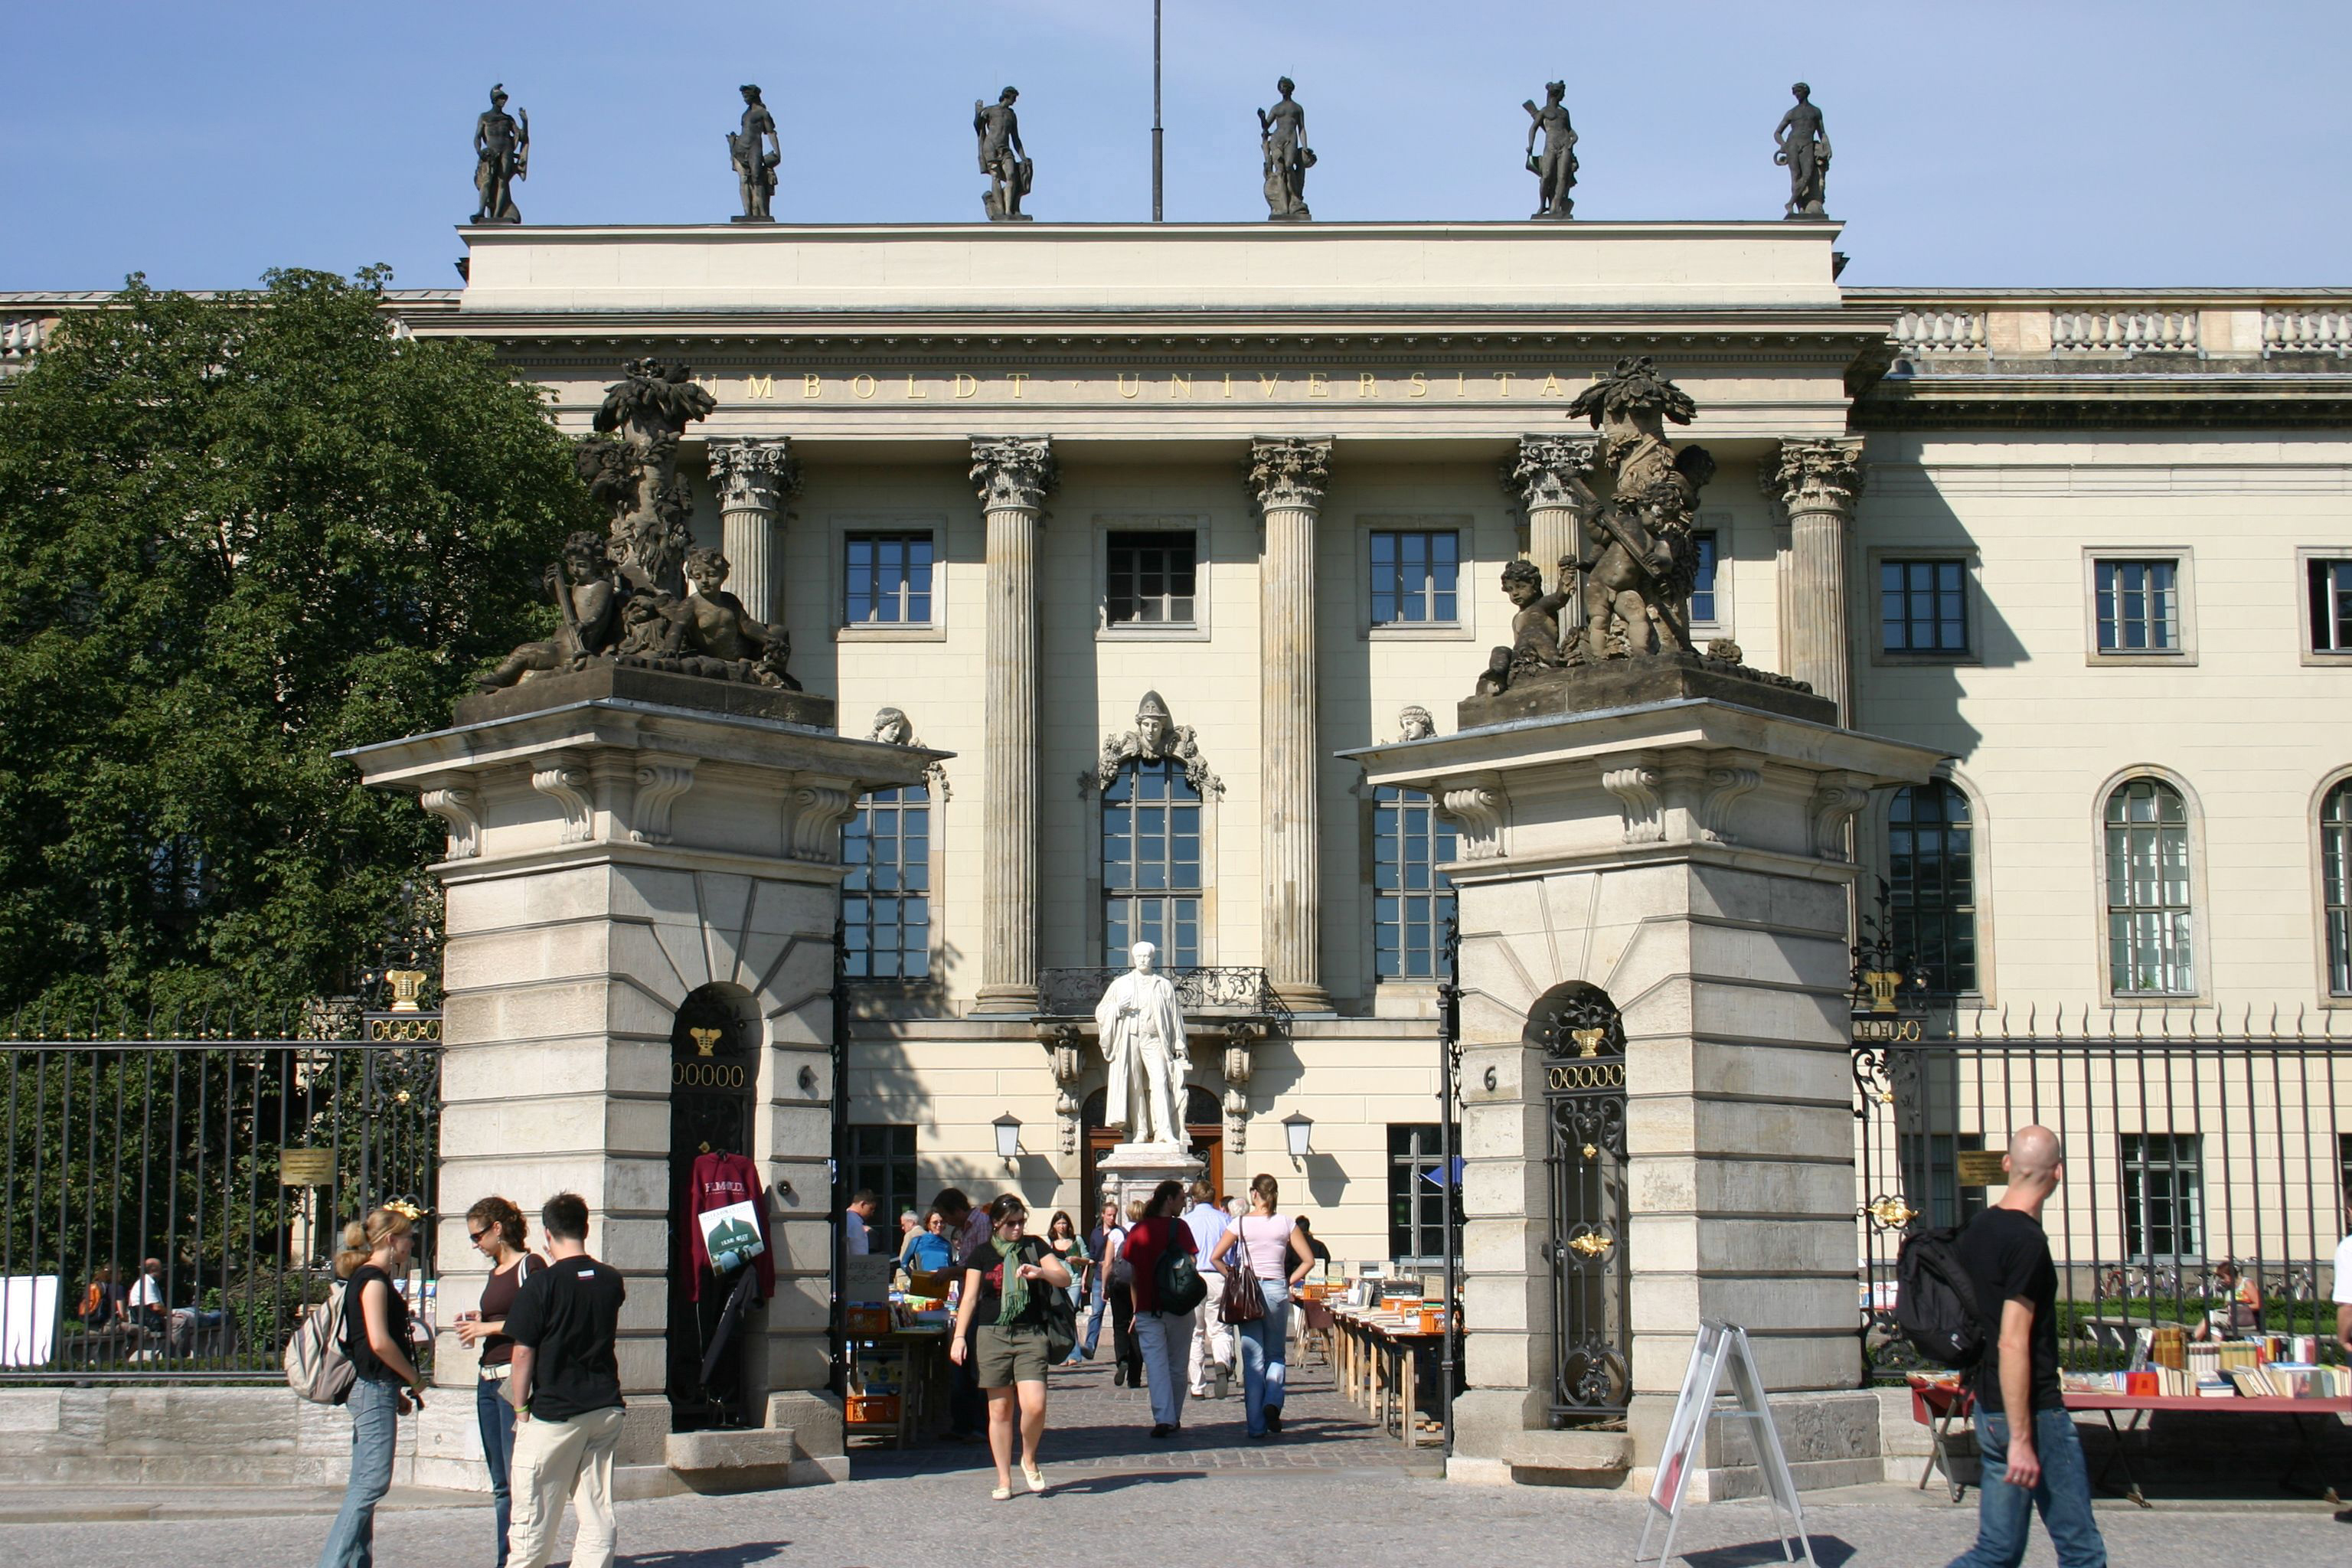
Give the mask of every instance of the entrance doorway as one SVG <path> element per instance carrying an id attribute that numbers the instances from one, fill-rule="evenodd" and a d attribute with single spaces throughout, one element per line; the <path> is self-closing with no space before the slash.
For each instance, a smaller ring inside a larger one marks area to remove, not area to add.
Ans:
<path id="1" fill-rule="evenodd" d="M 1099 1210 L 1098 1161 L 1121 1140 L 1121 1130 L 1103 1125 L 1107 1091 L 1097 1089 L 1083 1103 L 1082 1207 L 1076 1217 L 1081 1232 L 1090 1229 Z M 1223 1162 L 1223 1122 L 1216 1096 L 1198 1086 L 1187 1086 L 1185 1106 L 1186 1134 L 1192 1154 L 1207 1162 L 1206 1179 L 1222 1196 L 1225 1192 Z"/>
<path id="2" fill-rule="evenodd" d="M 745 1325 L 731 1323 L 722 1342 L 717 1332 L 726 1297 L 725 1281 L 707 1268 L 693 1268 L 684 1226 L 694 1224 L 689 1192 L 695 1162 L 705 1154 L 750 1154 L 757 1057 L 735 1001 L 713 986 L 689 994 L 677 1014 L 671 1041 L 669 1214 L 671 1224 L 667 1331 L 668 1368 L 666 1382 L 675 1431 L 747 1425 L 740 1378 Z M 723 1347 L 705 1380 L 706 1352 L 715 1341 Z"/>

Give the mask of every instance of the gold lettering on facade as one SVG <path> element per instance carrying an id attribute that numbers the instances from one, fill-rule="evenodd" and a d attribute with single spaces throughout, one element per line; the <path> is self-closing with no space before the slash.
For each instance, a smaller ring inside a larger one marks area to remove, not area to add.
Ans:
<path id="1" fill-rule="evenodd" d="M 804 400 L 820 398 L 822 391 L 822 379 L 818 374 L 810 373 L 803 375 L 802 395 Z"/>
<path id="2" fill-rule="evenodd" d="M 1466 373 L 1457 371 L 1456 379 L 1456 393 L 1457 398 L 1465 395 L 1464 382 Z"/>
<path id="3" fill-rule="evenodd" d="M 1193 384 L 1193 376 L 1187 374 L 1171 374 L 1170 377 L 1170 391 L 1171 399 L 1181 395 L 1189 400 L 1192 395 Z"/>
<path id="4" fill-rule="evenodd" d="M 1013 398 L 1017 400 L 1024 398 L 1025 383 L 1029 378 L 1029 373 L 1009 373 L 1005 378 L 1012 387 Z"/>
<path id="5" fill-rule="evenodd" d="M 970 399 L 976 396 L 980 384 L 977 378 L 964 373 L 956 373 L 953 378 L 953 395 L 959 400 Z"/>
<path id="6" fill-rule="evenodd" d="M 1226 400 L 1230 400 L 1234 397 L 1232 372 L 1223 373 L 1223 395 Z"/>
<path id="7" fill-rule="evenodd" d="M 1513 373 L 1504 372 L 1496 374 L 1501 396 L 1507 398 L 1510 394 L 1510 384 L 1513 377 Z"/>
<path id="8" fill-rule="evenodd" d="M 775 396 L 773 374 L 764 376 L 753 375 L 747 377 L 746 396 L 751 399 L 772 399 Z"/>
<path id="9" fill-rule="evenodd" d="M 1278 374 L 1270 375 L 1260 372 L 1258 377 L 1261 383 L 1265 398 L 1271 400 L 1276 395 L 1279 378 Z"/>
<path id="10" fill-rule="evenodd" d="M 1360 373 L 1358 379 L 1358 397 L 1362 398 L 1377 397 L 1377 381 L 1374 373 Z"/>
<path id="11" fill-rule="evenodd" d="M 1328 374 L 1321 372 L 1309 372 L 1307 375 L 1307 395 L 1311 398 L 1328 398 Z"/>
<path id="12" fill-rule="evenodd" d="M 853 395 L 862 400 L 870 400 L 876 394 L 877 384 L 873 375 L 861 374 L 850 379 Z"/>
<path id="13" fill-rule="evenodd" d="M 1556 397 L 1564 395 L 1556 374 L 1547 374 L 1540 395 L 1545 397 Z"/>
<path id="14" fill-rule="evenodd" d="M 1139 374 L 1134 379 L 1132 386 L 1129 385 L 1128 377 L 1122 374 L 1115 374 L 1118 395 L 1122 398 L 1131 400 L 1139 395 L 1143 378 Z"/>
<path id="15" fill-rule="evenodd" d="M 1422 398 L 1426 396 L 1428 388 L 1426 376 L 1422 373 L 1415 372 L 1410 378 L 1410 388 L 1409 396 L 1412 398 Z"/>
<path id="16" fill-rule="evenodd" d="M 914 374 L 910 373 L 906 379 L 905 397 L 908 400 L 928 400 L 928 393 L 918 390 Z"/>

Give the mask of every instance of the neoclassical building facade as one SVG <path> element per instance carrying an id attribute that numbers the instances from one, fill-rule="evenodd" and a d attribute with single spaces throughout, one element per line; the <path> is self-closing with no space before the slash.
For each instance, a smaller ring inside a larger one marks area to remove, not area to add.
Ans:
<path id="1" fill-rule="evenodd" d="M 1228 1192 L 1268 1170 L 1343 1261 L 1437 1258 L 1438 984 L 1460 813 L 1406 791 L 1370 789 L 1339 752 L 1455 724 L 1490 647 L 1511 639 L 1499 568 L 1527 555 L 1555 581 L 1593 433 L 1564 413 L 1575 393 L 1623 355 L 1651 355 L 1697 403 L 1693 438 L 1719 464 L 1699 503 L 1703 563 L 1693 629 L 1834 700 L 1852 726 L 1947 752 L 1937 784 L 1881 794 L 1856 822 L 1856 853 L 1935 983 L 1989 1034 L 2053 1016 L 2289 1017 L 2325 1034 L 2352 993 L 2352 299 L 2350 290 L 1912 290 L 1841 288 L 1835 223 L 538 226 L 469 228 L 467 287 L 396 294 L 397 331 L 488 340 L 582 433 L 624 360 L 685 361 L 719 405 L 688 437 L 698 539 L 724 549 L 746 606 L 791 630 L 794 675 L 839 701 L 840 728 L 951 752 L 925 784 L 866 799 L 847 832 L 850 1179 L 898 1207 L 951 1184 L 1081 1213 L 1104 1131 L 1088 988 L 1139 939 L 1195 976 L 1190 1124 Z M 36 354 L 45 325 L 89 297 L 0 295 L 0 373 Z"/>

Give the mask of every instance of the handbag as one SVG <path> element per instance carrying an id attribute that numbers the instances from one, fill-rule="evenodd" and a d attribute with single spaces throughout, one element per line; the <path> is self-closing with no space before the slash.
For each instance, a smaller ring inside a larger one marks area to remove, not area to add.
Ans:
<path id="1" fill-rule="evenodd" d="M 1067 1289 L 1048 1285 L 1042 1281 L 1033 1281 L 1033 1289 L 1041 1289 L 1046 1291 L 1045 1312 L 1048 1366 L 1057 1365 L 1069 1357 L 1078 1342 L 1075 1304 Z"/>
<path id="2" fill-rule="evenodd" d="M 1221 1321 L 1232 1326 L 1262 1321 L 1267 1315 L 1267 1302 L 1251 1262 L 1245 1237 L 1235 1243 L 1240 1264 L 1229 1281 L 1220 1303 L 1218 1314 Z M 1235 1233 L 1241 1237 L 1243 1221 L 1236 1221 Z"/>

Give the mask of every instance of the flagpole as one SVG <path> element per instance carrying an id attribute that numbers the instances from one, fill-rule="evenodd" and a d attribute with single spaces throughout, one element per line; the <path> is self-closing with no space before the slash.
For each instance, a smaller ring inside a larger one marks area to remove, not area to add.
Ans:
<path id="1" fill-rule="evenodd" d="M 1153 118 L 1151 132 L 1152 173 L 1152 221 L 1158 223 L 1163 220 L 1162 191 L 1161 60 L 1161 0 L 1153 0 Z"/>

